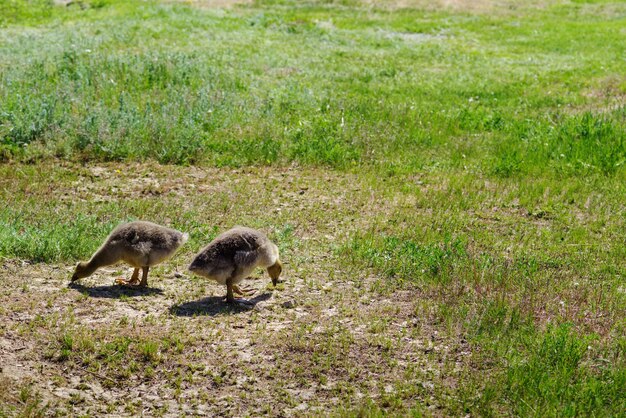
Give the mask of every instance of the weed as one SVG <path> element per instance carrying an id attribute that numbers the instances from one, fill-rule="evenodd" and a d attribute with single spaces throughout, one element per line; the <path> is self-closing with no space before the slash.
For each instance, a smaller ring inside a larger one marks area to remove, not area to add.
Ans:
<path id="1" fill-rule="evenodd" d="M 149 362 L 158 362 L 160 358 L 159 345 L 156 341 L 143 341 L 138 346 L 138 350 L 141 357 L 144 361 Z"/>

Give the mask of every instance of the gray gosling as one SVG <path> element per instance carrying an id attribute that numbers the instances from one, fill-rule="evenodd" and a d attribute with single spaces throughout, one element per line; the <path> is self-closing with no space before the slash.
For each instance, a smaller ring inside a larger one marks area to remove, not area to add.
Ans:
<path id="1" fill-rule="evenodd" d="M 94 254 L 88 262 L 79 262 L 71 279 L 72 282 L 91 275 L 100 267 L 111 265 L 123 261 L 135 268 L 130 280 L 116 279 L 116 284 L 144 287 L 148 284 L 147 280 L 149 268 L 165 260 L 173 255 L 176 250 L 188 240 L 188 234 L 146 221 L 135 221 L 119 225 L 113 230 L 104 243 Z M 142 268 L 142 278 L 139 282 L 139 268 Z"/>
<path id="2" fill-rule="evenodd" d="M 252 273 L 256 267 L 266 268 L 275 287 L 282 271 L 282 265 L 279 259 L 278 247 L 268 239 L 264 233 L 247 227 L 236 227 L 223 233 L 216 238 L 197 254 L 189 267 L 189 271 L 195 274 L 215 281 L 227 287 L 226 299 L 228 303 L 252 304 L 241 296 L 253 294 L 255 290 L 247 289 L 242 289 L 237 285 Z M 234 293 L 239 295 L 235 298 Z"/>

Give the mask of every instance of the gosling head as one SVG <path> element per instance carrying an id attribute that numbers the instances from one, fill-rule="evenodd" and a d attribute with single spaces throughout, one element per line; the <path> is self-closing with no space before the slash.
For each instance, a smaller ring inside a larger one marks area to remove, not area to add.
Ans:
<path id="1" fill-rule="evenodd" d="M 88 273 L 87 268 L 88 266 L 86 262 L 79 262 L 76 266 L 74 274 L 72 276 L 71 281 L 73 282 L 79 279 L 89 276 L 89 271 Z"/>
<path id="2" fill-rule="evenodd" d="M 281 274 L 282 270 L 282 263 L 278 259 L 273 265 L 267 268 L 267 270 L 272 280 L 273 285 L 276 286 L 278 282 L 280 274 Z"/>

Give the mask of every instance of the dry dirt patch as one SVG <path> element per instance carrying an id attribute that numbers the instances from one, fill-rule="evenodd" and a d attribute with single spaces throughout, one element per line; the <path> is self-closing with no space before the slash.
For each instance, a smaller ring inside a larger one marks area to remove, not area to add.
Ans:
<path id="1" fill-rule="evenodd" d="M 254 1 L 250 0 L 166 0 L 166 2 L 175 3 L 179 3 L 195 7 L 206 8 L 230 8 L 242 4 L 250 4 Z"/>
<path id="2" fill-rule="evenodd" d="M 447 9 L 457 12 L 482 13 L 496 13 L 501 12 L 508 13 L 520 8 L 520 2 L 516 0 L 437 0 L 433 1 L 425 0 L 362 0 L 362 3 L 368 6 L 388 8 L 392 10 L 410 8 L 433 10 Z M 534 0 L 523 2 L 523 8 L 542 8 L 556 4 L 565 3 L 565 0 L 551 0 L 547 1 Z"/>
<path id="3" fill-rule="evenodd" d="M 402 196 L 382 198 L 376 187 L 352 174 L 300 168 L 205 169 L 146 164 L 108 164 L 41 167 L 36 173 L 16 174 L 10 182 L 2 182 L 6 194 L 38 196 L 52 209 L 82 211 L 101 203 L 121 208 L 119 214 L 133 215 L 138 207 L 154 215 L 157 221 L 167 223 L 182 216 L 189 218 L 189 225 L 213 225 L 220 230 L 240 222 L 291 227 L 291 235 L 285 235 L 285 283 L 272 290 L 266 273 L 259 271 L 250 284 L 257 289 L 253 310 L 230 308 L 223 303 L 224 288 L 187 275 L 184 266 L 195 250 L 189 243 L 176 257 L 151 272 L 149 290 L 123 289 L 113 284 L 115 278 L 130 273 L 123 265 L 103 269 L 74 285 L 68 286 L 74 260 L 59 265 L 35 264 L 19 260 L 5 260 L 0 273 L 0 362 L 3 366 L 0 407 L 12 414 L 33 405 L 58 414 L 135 416 L 140 414 L 169 416 L 262 415 L 298 416 L 307 413 L 326 415 L 341 405 L 352 407 L 370 400 L 389 406 L 397 398 L 405 409 L 427 400 L 435 412 L 440 406 L 441 392 L 452 390 L 468 351 L 462 336 L 443 337 L 423 296 L 413 292 L 399 292 L 382 297 L 368 284 L 378 278 L 341 267 L 334 250 L 350 233 L 407 204 Z"/>
<path id="4" fill-rule="evenodd" d="M 0 281 L 4 289 L 0 302 L 7 314 L 0 330 L 0 358 L 3 379 L 8 382 L 2 398 L 16 401 L 25 387 L 53 411 L 75 414 L 156 414 L 239 415 L 269 413 L 291 416 L 307 411 L 328 412 L 338 403 L 350 403 L 350 399 L 376 399 L 397 389 L 397 378 L 418 365 L 422 368 L 418 384 L 424 384 L 427 393 L 434 391 L 444 372 L 441 368 L 454 353 L 464 351 L 462 340 L 451 342 L 437 337 L 437 332 L 427 320 L 415 316 L 417 299 L 410 292 L 379 300 L 376 295 L 362 294 L 344 283 L 336 283 L 332 289 L 312 289 L 300 279 L 290 279 L 282 291 L 266 291 L 265 280 L 251 282 L 259 289 L 253 299 L 258 302 L 253 310 L 230 309 L 223 302 L 223 288 L 186 278 L 156 276 L 151 289 L 144 291 L 125 290 L 114 286 L 106 272 L 69 288 L 65 268 L 26 265 L 2 270 Z M 131 343 L 124 362 L 116 363 L 104 347 L 124 337 Z M 68 359 L 63 359 L 60 342 L 64 335 L 72 335 L 74 345 Z M 155 359 L 145 360 L 139 348 L 147 341 L 156 343 Z M 165 347 L 164 341 L 181 341 L 178 348 Z M 133 364 L 136 370 L 127 376 L 122 369 Z M 432 352 L 439 360 L 432 363 Z"/>

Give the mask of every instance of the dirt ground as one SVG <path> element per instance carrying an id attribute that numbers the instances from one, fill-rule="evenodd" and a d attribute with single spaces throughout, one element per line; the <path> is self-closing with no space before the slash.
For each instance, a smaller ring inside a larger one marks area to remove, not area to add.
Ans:
<path id="1" fill-rule="evenodd" d="M 194 253 L 189 247 L 151 271 L 148 289 L 128 289 L 114 284 L 115 277 L 128 276 L 131 270 L 123 265 L 100 269 L 92 276 L 70 286 L 73 262 L 52 265 L 5 258 L 0 269 L 0 365 L 0 404 L 8 414 L 40 415 L 179 416 L 243 416 L 269 414 L 278 416 L 325 415 L 372 405 L 400 412 L 415 407 L 440 416 L 471 351 L 462 335 L 454 335 L 435 319 L 428 296 L 417 291 L 380 292 L 377 277 L 341 264 L 334 249 L 360 222 L 350 214 L 357 210 L 381 214 L 405 203 L 402 199 L 378 198 L 376 189 L 350 176 L 294 168 L 241 170 L 236 177 L 231 169 L 161 168 L 155 165 L 116 166 L 112 165 L 50 168 L 48 185 L 40 190 L 36 179 L 23 179 L 5 186 L 24 191 L 28 186 L 60 205 L 72 194 L 73 202 L 124 201 L 133 197 L 160 200 L 165 212 L 202 207 L 198 189 L 220 198 L 204 204 L 219 207 L 258 193 L 259 198 L 213 220 L 221 228 L 239 217 L 272 216 L 279 222 L 290 222 L 295 231 L 285 255 L 284 282 L 274 289 L 266 272 L 259 271 L 249 283 L 257 290 L 251 299 L 255 304 L 252 310 L 226 306 L 224 287 L 189 275 L 185 268 Z M 260 187 L 272 188 L 271 178 L 280 179 L 283 188 L 271 212 L 263 199 L 276 199 L 276 194 L 259 192 Z"/>

